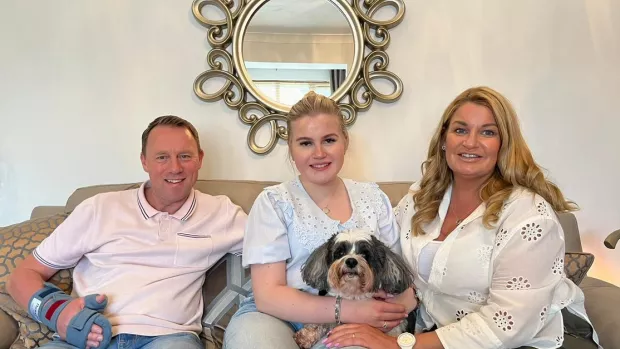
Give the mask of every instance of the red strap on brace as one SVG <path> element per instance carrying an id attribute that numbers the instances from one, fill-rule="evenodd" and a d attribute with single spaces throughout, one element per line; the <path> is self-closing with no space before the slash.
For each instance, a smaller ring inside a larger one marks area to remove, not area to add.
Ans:
<path id="1" fill-rule="evenodd" d="M 64 299 L 66 300 L 60 300 L 55 302 L 48 310 L 45 315 L 45 318 L 49 321 L 51 321 L 51 319 L 54 313 L 59 306 L 68 301 L 68 300 Z"/>

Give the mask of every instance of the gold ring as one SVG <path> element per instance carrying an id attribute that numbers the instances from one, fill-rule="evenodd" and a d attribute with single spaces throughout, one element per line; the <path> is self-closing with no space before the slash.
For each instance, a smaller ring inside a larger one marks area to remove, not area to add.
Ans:
<path id="1" fill-rule="evenodd" d="M 388 325 L 387 321 L 384 321 L 383 326 L 384 329 L 386 329 Z"/>

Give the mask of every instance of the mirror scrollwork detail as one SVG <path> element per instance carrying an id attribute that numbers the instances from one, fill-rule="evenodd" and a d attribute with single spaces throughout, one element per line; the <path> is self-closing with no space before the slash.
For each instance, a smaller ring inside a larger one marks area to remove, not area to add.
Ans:
<path id="1" fill-rule="evenodd" d="M 194 18 L 207 29 L 207 40 L 211 48 L 207 55 L 208 68 L 194 80 L 194 92 L 199 99 L 209 102 L 223 100 L 228 107 L 238 111 L 240 120 L 249 127 L 247 144 L 254 153 L 261 155 L 272 151 L 280 139 L 287 140 L 286 115 L 292 105 L 310 90 L 330 97 L 340 105 L 346 126 L 354 125 L 358 112 L 367 110 L 375 100 L 385 103 L 397 101 L 403 93 L 403 83 L 399 77 L 388 70 L 389 58 L 386 51 L 390 42 L 389 30 L 402 22 L 405 11 L 404 0 L 193 0 L 192 9 Z M 221 85 L 215 92 L 207 92 L 207 85 L 217 80 Z M 259 130 L 266 129 L 270 132 L 262 133 L 263 144 L 259 144 L 258 137 Z M 219 13 L 219 19 L 208 18 L 210 13 Z"/>

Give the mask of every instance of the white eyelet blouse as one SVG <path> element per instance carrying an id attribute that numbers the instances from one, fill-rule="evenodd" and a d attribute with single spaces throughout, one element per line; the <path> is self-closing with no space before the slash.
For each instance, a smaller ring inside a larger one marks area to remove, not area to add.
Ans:
<path id="1" fill-rule="evenodd" d="M 438 236 L 450 202 L 451 192 L 450 187 L 444 195 L 437 217 L 424 227 L 426 235 L 416 236 L 411 235 L 411 219 L 415 211 L 411 192 L 402 199 L 395 210 L 396 218 L 401 230 L 401 246 L 404 257 L 414 268 L 416 290 L 421 302 L 416 331 L 431 328 L 435 323 L 438 328 L 436 332 L 444 347 L 448 349 L 463 348 L 513 348 L 523 346 L 530 346 L 538 348 L 558 348 L 563 341 L 563 327 L 561 309 L 565 307 L 570 311 L 586 319 L 583 292 L 564 275 L 563 262 L 565 250 L 564 234 L 557 216 L 549 204 L 541 197 L 523 188 L 516 188 L 505 204 L 494 228 L 486 229 L 482 222 L 485 205 L 481 205 L 454 230 L 437 249 L 427 281 L 422 278 L 417 264 L 421 251 Z M 409 190 L 414 191 L 419 188 L 415 183 Z"/>
<path id="2" fill-rule="evenodd" d="M 242 261 L 244 268 L 254 264 L 262 264 L 286 261 L 286 274 L 288 286 L 313 293 L 318 293 L 302 281 L 300 268 L 314 250 L 339 231 L 356 228 L 369 229 L 383 242 L 400 254 L 400 250 L 398 229 L 389 199 L 385 193 L 374 183 L 359 182 L 348 179 L 343 179 L 352 207 L 352 215 L 346 222 L 342 223 L 327 216 L 312 200 L 298 179 L 265 188 L 257 197 L 249 214 L 245 232 Z"/>

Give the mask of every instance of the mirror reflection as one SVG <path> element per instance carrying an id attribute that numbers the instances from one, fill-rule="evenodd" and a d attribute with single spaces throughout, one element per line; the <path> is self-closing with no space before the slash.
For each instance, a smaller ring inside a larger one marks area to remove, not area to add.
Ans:
<path id="1" fill-rule="evenodd" d="M 258 90 L 268 99 L 290 106 L 302 98 L 304 94 L 311 90 L 327 96 L 331 96 L 345 80 L 353 64 L 354 46 L 352 30 L 344 15 L 328 0 L 271 0 L 261 7 L 251 19 L 243 38 L 243 58 L 249 76 Z"/>

